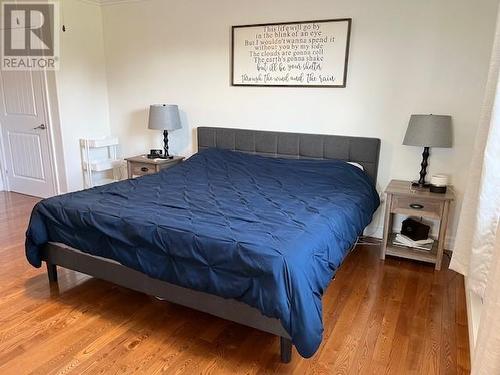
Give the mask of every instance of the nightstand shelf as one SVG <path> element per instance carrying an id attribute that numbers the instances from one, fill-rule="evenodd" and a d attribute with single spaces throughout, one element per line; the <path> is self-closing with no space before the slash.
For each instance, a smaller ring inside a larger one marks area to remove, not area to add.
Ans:
<path id="1" fill-rule="evenodd" d="M 380 258 L 384 260 L 386 255 L 394 256 L 409 259 L 435 264 L 435 269 L 438 271 L 441 267 L 449 213 L 449 208 L 451 203 L 454 199 L 454 193 L 450 187 L 446 194 L 438 194 L 412 187 L 410 181 L 392 180 L 385 191 L 386 195 L 386 204 L 384 224 L 384 236 L 382 244 Z M 395 234 L 392 229 L 393 225 L 393 215 L 398 214 L 417 217 L 423 217 L 439 221 L 439 234 L 430 251 L 429 251 L 393 244 Z"/>
<path id="2" fill-rule="evenodd" d="M 395 233 L 390 235 L 389 244 L 388 242 L 385 254 L 387 255 L 400 257 L 402 258 L 420 261 L 434 264 L 437 263 L 438 241 L 435 241 L 431 250 L 429 251 L 419 249 L 415 248 L 392 244 L 396 235 Z"/>

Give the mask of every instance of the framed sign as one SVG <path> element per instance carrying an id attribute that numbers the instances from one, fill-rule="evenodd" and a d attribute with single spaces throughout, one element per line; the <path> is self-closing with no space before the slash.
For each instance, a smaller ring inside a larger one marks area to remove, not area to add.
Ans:
<path id="1" fill-rule="evenodd" d="M 231 78 L 233 86 L 309 87 L 346 87 L 349 46 L 352 18 L 339 19 L 250 25 L 232 26 L 232 67 Z"/>

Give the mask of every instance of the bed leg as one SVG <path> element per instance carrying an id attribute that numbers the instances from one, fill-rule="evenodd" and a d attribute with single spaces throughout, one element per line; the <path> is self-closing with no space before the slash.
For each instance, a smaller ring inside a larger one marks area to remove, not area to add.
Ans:
<path id="1" fill-rule="evenodd" d="M 284 363 L 288 363 L 291 361 L 292 353 L 292 344 L 291 340 L 283 337 L 280 337 L 280 350 L 281 362 Z"/>
<path id="2" fill-rule="evenodd" d="M 56 265 L 49 262 L 46 262 L 47 270 L 49 281 L 50 283 L 57 282 L 58 280 L 57 273 L 57 269 Z"/>

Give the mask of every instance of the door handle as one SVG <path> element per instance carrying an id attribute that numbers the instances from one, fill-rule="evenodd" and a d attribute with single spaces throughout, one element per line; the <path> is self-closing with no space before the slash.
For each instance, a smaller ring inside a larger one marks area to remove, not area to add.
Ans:
<path id="1" fill-rule="evenodd" d="M 46 128 L 45 124 L 42 124 L 38 126 L 32 129 L 35 130 L 39 130 L 37 129 L 43 130 L 47 129 Z"/>

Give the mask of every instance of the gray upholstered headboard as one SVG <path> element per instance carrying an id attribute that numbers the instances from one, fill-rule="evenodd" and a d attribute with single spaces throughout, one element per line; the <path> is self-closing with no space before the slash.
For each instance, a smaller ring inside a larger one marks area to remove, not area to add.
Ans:
<path id="1" fill-rule="evenodd" d="M 212 147 L 274 157 L 293 158 L 326 159 L 335 159 L 356 162 L 362 165 L 375 184 L 377 180 L 380 146 L 380 139 L 372 138 L 326 135 L 322 135 L 265 131 L 237 129 L 209 127 L 197 127 L 198 150 Z"/>

